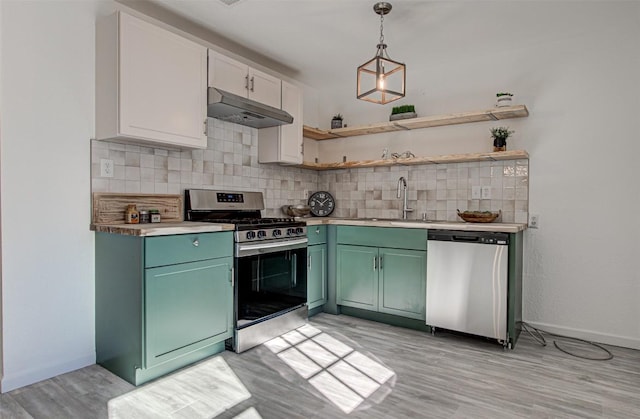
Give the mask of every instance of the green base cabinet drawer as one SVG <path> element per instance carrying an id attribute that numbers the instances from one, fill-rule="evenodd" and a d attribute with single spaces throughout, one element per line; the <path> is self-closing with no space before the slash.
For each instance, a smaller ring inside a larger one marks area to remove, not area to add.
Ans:
<path id="1" fill-rule="evenodd" d="M 427 242 L 427 230 L 423 229 L 413 229 L 382 227 L 352 226 L 338 226 L 337 233 L 337 243 L 375 247 L 382 247 L 404 249 L 426 250 Z"/>
<path id="2" fill-rule="evenodd" d="M 145 268 L 160 266 L 164 266 L 176 264 L 225 257 L 233 257 L 233 245 L 228 245 L 232 238 L 233 232 L 228 232 L 174 235 L 170 236 L 161 236 L 145 238 Z"/>
<path id="3" fill-rule="evenodd" d="M 307 229 L 308 245 L 310 246 L 318 244 L 323 244 L 327 242 L 327 226 L 321 225 L 323 226 L 318 225 L 314 226 L 308 226 Z"/>

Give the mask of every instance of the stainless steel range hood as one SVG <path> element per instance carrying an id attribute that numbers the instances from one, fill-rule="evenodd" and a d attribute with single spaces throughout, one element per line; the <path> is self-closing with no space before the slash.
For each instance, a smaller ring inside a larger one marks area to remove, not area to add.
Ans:
<path id="1" fill-rule="evenodd" d="M 208 90 L 208 116 L 226 121 L 256 128 L 266 128 L 293 123 L 293 117 L 285 111 L 215 88 L 211 87 Z"/>

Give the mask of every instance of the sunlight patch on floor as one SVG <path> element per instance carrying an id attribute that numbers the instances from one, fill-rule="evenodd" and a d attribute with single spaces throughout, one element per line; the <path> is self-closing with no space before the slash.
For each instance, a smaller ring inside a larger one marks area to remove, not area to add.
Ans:
<path id="1" fill-rule="evenodd" d="M 108 415 L 110 419 L 139 419 L 180 418 L 199 419 L 212 418 L 222 413 L 226 410 L 251 397 L 250 393 L 242 383 L 223 358 L 218 356 L 140 387 L 135 390 L 113 399 L 108 402 Z M 261 417 L 257 411 L 249 409 L 236 417 L 243 419 L 256 419 Z"/>
<path id="2" fill-rule="evenodd" d="M 380 392 L 386 396 L 390 391 L 389 384 L 395 373 L 384 365 L 335 338 L 310 325 L 306 325 L 268 341 L 264 345 L 287 365 L 305 379 L 318 391 L 331 402 L 347 414 L 358 408 L 384 385 L 386 385 L 386 392 Z"/>

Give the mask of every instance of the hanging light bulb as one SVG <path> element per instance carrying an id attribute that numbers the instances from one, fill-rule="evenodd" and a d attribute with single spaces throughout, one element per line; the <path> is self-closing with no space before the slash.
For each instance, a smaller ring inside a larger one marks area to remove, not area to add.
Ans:
<path id="1" fill-rule="evenodd" d="M 392 7 L 390 3 L 386 2 L 379 2 L 374 5 L 374 10 L 376 14 L 380 15 L 380 40 L 377 46 L 377 53 L 373 59 L 358 67 L 357 76 L 357 98 L 375 103 L 384 104 L 397 100 L 405 96 L 406 66 L 402 63 L 390 59 L 386 50 L 387 46 L 384 42 L 383 25 L 384 16 L 390 12 Z"/>

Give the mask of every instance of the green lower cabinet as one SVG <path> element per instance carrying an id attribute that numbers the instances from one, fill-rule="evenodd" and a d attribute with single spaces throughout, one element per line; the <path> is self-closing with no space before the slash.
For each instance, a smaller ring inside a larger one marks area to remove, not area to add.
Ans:
<path id="1" fill-rule="evenodd" d="M 337 304 L 358 308 L 377 311 L 378 307 L 378 274 L 377 265 L 378 249 L 370 247 L 350 245 L 337 245 L 337 276 L 338 280 L 337 289 Z"/>
<path id="2" fill-rule="evenodd" d="M 308 308 L 311 309 L 324 305 L 327 301 L 327 245 L 325 244 L 307 246 L 307 253 L 308 262 L 307 281 L 307 292 Z"/>
<path id="3" fill-rule="evenodd" d="M 425 230 L 373 227 L 339 226 L 337 231 L 336 262 L 336 302 L 338 306 L 349 307 L 413 319 L 424 320 L 425 316 L 427 268 L 427 239 Z"/>
<path id="4" fill-rule="evenodd" d="M 142 384 L 224 350 L 226 339 L 232 337 L 233 303 L 233 232 L 206 233 L 150 237 L 140 237 L 96 232 L 95 240 L 96 250 L 95 298 L 96 314 L 96 362 L 134 385 Z"/>
<path id="5" fill-rule="evenodd" d="M 337 247 L 337 290 L 336 301 L 338 305 L 390 314 L 420 320 L 425 320 L 426 288 L 426 251 L 422 250 L 382 248 L 340 244 Z"/>
<path id="6" fill-rule="evenodd" d="M 217 259 L 145 269 L 145 295 L 146 367 L 151 367 L 194 350 L 232 337 L 233 328 L 232 309 L 233 298 L 232 279 L 232 258 Z"/>
<path id="7" fill-rule="evenodd" d="M 380 312 L 421 320 L 425 320 L 426 290 L 426 252 L 414 250 L 379 248 L 379 291 L 378 308 Z"/>

